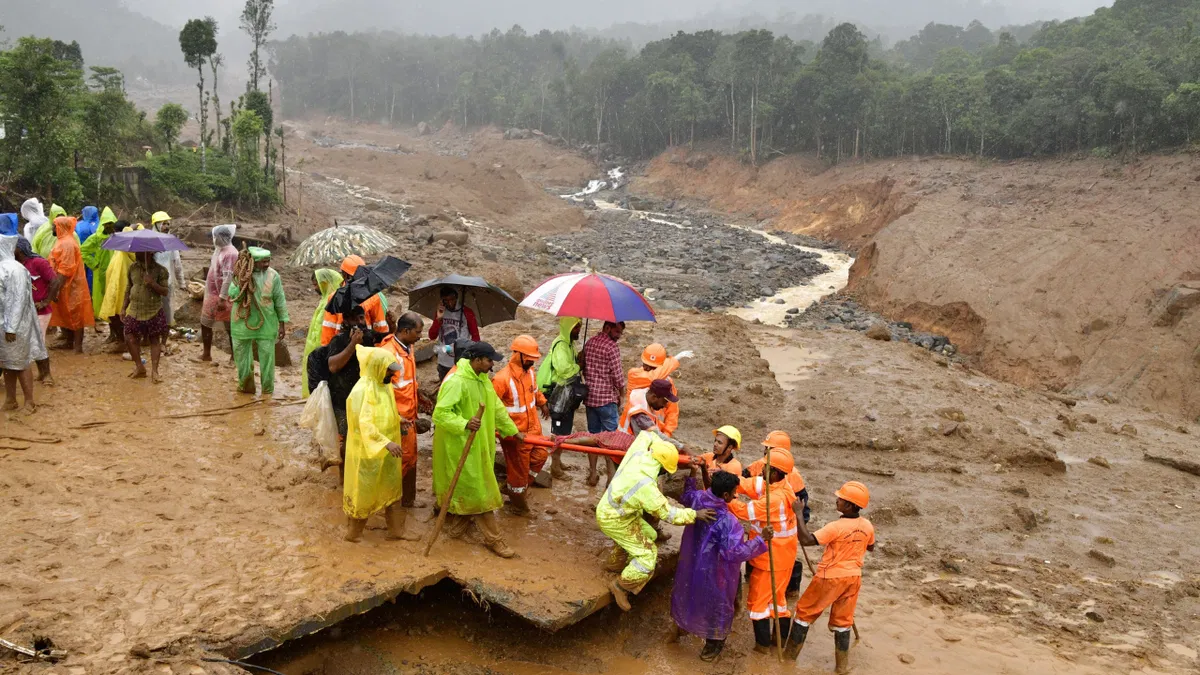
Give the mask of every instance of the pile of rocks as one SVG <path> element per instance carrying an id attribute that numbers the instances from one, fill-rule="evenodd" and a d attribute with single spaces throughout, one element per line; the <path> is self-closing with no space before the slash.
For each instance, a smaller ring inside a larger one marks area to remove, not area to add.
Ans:
<path id="1" fill-rule="evenodd" d="M 812 305 L 802 313 L 787 315 L 786 322 L 789 327 L 800 327 L 820 330 L 837 327 L 864 332 L 871 338 L 886 341 L 904 341 L 949 357 L 957 354 L 958 350 L 948 337 L 914 330 L 912 324 L 907 322 L 889 322 L 880 315 L 861 306 L 852 300 L 836 297 L 830 297 Z"/>

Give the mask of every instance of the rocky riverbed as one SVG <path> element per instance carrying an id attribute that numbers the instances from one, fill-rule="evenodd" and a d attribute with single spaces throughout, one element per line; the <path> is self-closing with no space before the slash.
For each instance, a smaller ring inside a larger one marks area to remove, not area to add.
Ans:
<path id="1" fill-rule="evenodd" d="M 822 330 L 838 327 L 864 332 L 874 339 L 886 341 L 903 341 L 949 357 L 957 356 L 959 350 L 946 336 L 918 331 L 909 322 L 890 322 L 881 315 L 863 307 L 854 301 L 847 298 L 832 296 L 814 304 L 805 310 L 789 314 L 786 320 L 786 326 Z"/>

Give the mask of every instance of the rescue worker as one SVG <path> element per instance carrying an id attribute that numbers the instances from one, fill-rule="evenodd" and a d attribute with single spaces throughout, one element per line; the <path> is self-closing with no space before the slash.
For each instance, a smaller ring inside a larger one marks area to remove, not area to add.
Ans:
<path id="1" fill-rule="evenodd" d="M 403 473 L 403 494 L 401 505 L 406 508 L 413 507 L 416 494 L 417 443 L 418 430 L 417 425 L 418 412 L 424 401 L 418 387 L 416 362 L 413 347 L 422 337 L 423 319 L 415 312 L 406 312 L 394 320 L 394 332 L 383 340 L 378 346 L 393 355 L 399 367 L 395 373 L 392 384 L 397 412 L 405 432 L 400 442 L 402 451 Z"/>
<path id="2" fill-rule="evenodd" d="M 740 431 L 735 426 L 727 425 L 714 430 L 713 452 L 701 454 L 698 459 L 705 465 L 710 474 L 719 471 L 724 471 L 740 477 L 743 471 L 741 464 L 736 458 L 735 453 L 740 446 L 742 440 Z"/>
<path id="3" fill-rule="evenodd" d="M 730 509 L 739 519 L 750 522 L 754 529 L 770 540 L 770 551 L 751 560 L 747 598 L 747 609 L 753 627 L 757 651 L 766 653 L 774 643 L 774 630 L 779 630 L 781 641 L 786 641 L 791 624 L 786 597 L 786 590 L 798 552 L 795 498 L 786 478 L 795 466 L 790 451 L 769 445 L 771 441 L 769 436 L 764 444 L 769 450 L 771 470 L 767 481 L 763 476 L 742 479 L 738 492 L 751 500 L 746 502 L 740 500 L 730 504 Z M 768 553 L 773 553 L 774 565 L 774 589 L 771 582 L 771 559 Z M 770 493 L 770 511 L 766 510 L 768 489 Z M 773 627 L 772 614 L 778 617 L 778 625 Z"/>
<path id="4" fill-rule="evenodd" d="M 523 442 L 524 436 L 509 417 L 491 385 L 488 375 L 498 357 L 493 347 L 484 341 L 471 344 L 457 366 L 457 370 L 442 383 L 433 415 L 435 430 L 433 444 L 433 484 L 438 504 L 449 511 L 444 528 L 448 537 L 461 537 L 473 521 L 491 552 L 503 558 L 511 558 L 517 554 L 503 539 L 495 512 L 503 503 L 494 472 L 496 434 L 503 438 L 516 437 Z M 469 453 L 454 492 L 448 499 L 446 494 L 463 452 Z M 465 448 L 467 437 L 472 431 L 476 431 L 472 444 Z M 484 409 L 479 416 L 481 403 Z"/>
<path id="5" fill-rule="evenodd" d="M 402 495 L 401 460 L 402 451 L 399 442 L 404 434 L 391 391 L 392 379 L 399 366 L 390 351 L 357 345 L 355 349 L 360 375 L 347 400 L 347 427 L 345 468 L 343 482 L 343 509 L 347 516 L 346 540 L 352 542 L 360 541 L 368 519 L 375 512 L 384 511 L 388 540 L 403 540 L 407 512 L 398 506 Z"/>
<path id="6" fill-rule="evenodd" d="M 828 624 L 835 637 L 835 652 L 836 674 L 843 675 L 850 672 L 849 659 L 850 634 L 854 624 L 854 613 L 862 581 L 862 569 L 866 552 L 874 551 L 875 537 L 873 525 L 859 513 L 869 505 L 869 489 L 861 482 L 851 480 L 835 492 L 837 509 L 841 517 L 811 534 L 803 523 L 798 524 L 798 542 L 806 546 L 824 546 L 825 550 L 814 577 L 797 603 L 795 617 L 785 651 L 785 657 L 794 661 L 802 650 L 810 626 L 827 608 L 831 608 Z"/>
<path id="7" fill-rule="evenodd" d="M 645 519 L 648 514 L 676 525 L 687 525 L 696 522 L 712 522 L 717 514 L 711 509 L 696 510 L 671 505 L 658 487 L 657 480 L 661 472 L 674 474 L 678 465 L 679 453 L 675 446 L 654 432 L 641 431 L 627 451 L 596 507 L 596 519 L 600 530 L 614 542 L 605 569 L 609 572 L 620 572 L 620 576 L 610 582 L 609 587 L 619 607 L 624 611 L 631 610 L 628 593 L 638 594 L 653 575 L 657 562 L 656 531 Z"/>
<path id="8" fill-rule="evenodd" d="M 808 503 L 809 499 L 804 478 L 798 469 L 793 468 L 788 477 L 788 482 L 796 497 L 804 506 L 796 511 L 805 523 L 809 522 L 811 511 Z M 791 443 L 790 436 L 784 431 L 774 431 L 768 437 L 767 442 L 773 447 L 777 447 L 791 452 Z M 788 582 L 787 595 L 797 594 L 802 583 L 803 569 L 802 565 L 793 565 L 792 577 Z M 761 475 L 765 462 L 760 458 L 748 465 L 742 472 L 743 477 L 756 477 Z"/>
<path id="9" fill-rule="evenodd" d="M 663 428 L 665 421 L 665 409 L 671 403 L 678 402 L 678 397 L 674 392 L 674 386 L 667 380 L 655 380 L 646 387 L 635 390 L 629 395 L 629 405 L 622 417 L 619 430 L 635 435 L 640 431 L 654 429 L 669 439 Z"/>
<path id="10" fill-rule="evenodd" d="M 386 308 L 383 303 L 382 294 L 377 294 L 361 303 L 365 317 L 366 327 L 382 336 L 390 332 L 386 317 Z M 342 323 L 342 314 L 331 313 L 326 310 L 322 324 L 321 339 L 321 346 L 327 345 L 341 331 Z M 365 261 L 357 255 L 349 255 L 342 260 L 340 270 L 343 280 L 342 286 L 350 282 L 358 268 L 364 265 Z"/>
<path id="11" fill-rule="evenodd" d="M 627 391 L 631 400 L 634 391 L 647 388 L 654 380 L 665 380 L 671 383 L 671 391 L 677 398 L 678 392 L 670 375 L 680 367 L 680 360 L 692 357 L 692 352 L 685 351 L 674 357 L 668 355 L 663 345 L 655 343 L 644 348 L 641 358 L 642 366 L 629 370 Z M 660 431 L 668 436 L 672 436 L 678 427 L 679 411 L 677 399 L 668 404 L 663 412 L 662 422 L 659 426 Z M 627 399 L 625 408 L 629 409 L 631 401 Z"/>
<path id="12" fill-rule="evenodd" d="M 536 386 L 534 365 L 541 357 L 536 339 L 528 335 L 519 335 L 511 344 L 512 355 L 507 365 L 492 378 L 492 386 L 504 405 L 511 420 L 525 436 L 542 436 L 542 427 L 539 415 L 548 419 L 549 413 L 546 398 Z M 508 511 L 516 516 L 529 514 L 526 492 L 533 478 L 543 469 L 548 456 L 547 449 L 510 438 L 500 440 L 506 466 L 506 484 L 501 491 L 509 497 Z"/>

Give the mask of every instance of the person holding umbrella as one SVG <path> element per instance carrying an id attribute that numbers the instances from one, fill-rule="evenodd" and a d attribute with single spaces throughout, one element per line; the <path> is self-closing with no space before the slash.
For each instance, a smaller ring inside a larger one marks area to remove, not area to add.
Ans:
<path id="1" fill-rule="evenodd" d="M 433 469 L 434 490 L 438 507 L 447 509 L 446 532 L 450 537 L 461 537 L 473 521 L 479 530 L 487 547 L 500 558 L 512 558 L 517 553 L 504 542 L 496 512 L 504 504 L 494 472 L 496 435 L 524 443 L 524 436 L 510 418 L 503 403 L 495 393 L 488 375 L 499 356 L 491 345 L 485 342 L 475 342 L 467 350 L 454 372 L 440 387 L 434 412 Z M 453 493 L 447 494 L 463 452 L 468 454 Z M 465 447 L 468 435 L 474 433 L 470 447 Z"/>
<path id="2" fill-rule="evenodd" d="M 254 357 L 253 350 L 257 346 L 262 394 L 266 398 L 274 392 L 275 345 L 286 333 L 289 318 L 280 274 L 271 268 L 271 251 L 258 247 L 250 247 L 241 253 L 236 264 L 234 276 L 229 285 L 228 297 L 233 303 L 231 332 L 240 393 L 255 394 L 253 366 Z"/>
<path id="3" fill-rule="evenodd" d="M 455 364 L 452 354 L 453 345 L 458 338 L 469 335 L 472 341 L 479 341 L 480 337 L 477 319 L 475 313 L 461 302 L 461 291 L 453 286 L 442 286 L 439 294 L 441 302 L 437 308 L 428 336 L 430 340 L 435 340 L 439 347 L 437 351 L 438 363 L 438 378 L 440 382 Z"/>
<path id="4" fill-rule="evenodd" d="M 169 331 L 162 300 L 168 293 L 169 272 L 155 261 L 153 253 L 146 251 L 135 253 L 135 260 L 129 268 L 127 279 L 127 291 L 121 313 L 123 320 L 125 336 L 134 367 L 130 377 L 135 379 L 146 378 L 146 371 L 141 356 L 140 347 L 143 340 L 149 343 L 151 354 L 151 380 L 156 384 L 160 382 L 158 369 L 162 343 L 162 335 Z"/>

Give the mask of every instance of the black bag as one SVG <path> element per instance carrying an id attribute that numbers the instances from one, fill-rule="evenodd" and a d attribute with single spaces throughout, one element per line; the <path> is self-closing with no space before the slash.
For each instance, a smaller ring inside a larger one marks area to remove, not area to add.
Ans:
<path id="1" fill-rule="evenodd" d="M 551 417 L 558 419 L 573 416 L 587 395 L 587 386 L 578 375 L 563 383 L 551 386 L 547 399 Z"/>

